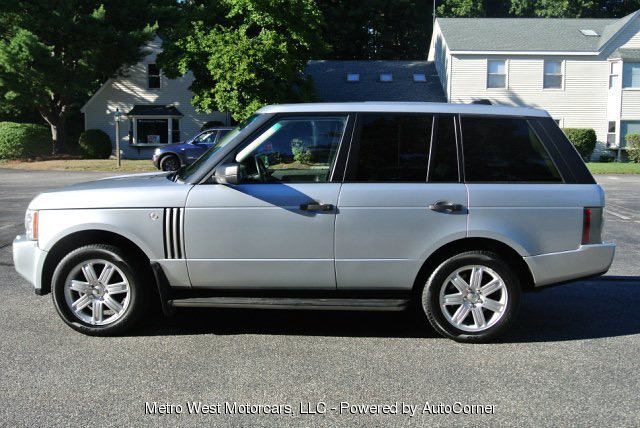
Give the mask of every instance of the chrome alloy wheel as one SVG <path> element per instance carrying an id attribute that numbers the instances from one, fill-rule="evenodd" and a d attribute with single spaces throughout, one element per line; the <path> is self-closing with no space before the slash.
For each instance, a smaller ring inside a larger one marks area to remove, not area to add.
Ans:
<path id="1" fill-rule="evenodd" d="M 72 314 L 85 323 L 93 325 L 107 325 L 113 323 L 125 314 L 130 302 L 130 284 L 127 278 L 119 268 L 109 261 L 98 259 L 92 259 L 76 265 L 70 272 L 66 279 L 64 286 L 64 294 L 66 303 Z"/>
<path id="2" fill-rule="evenodd" d="M 508 301 L 508 293 L 504 280 L 493 270 L 483 265 L 470 265 L 459 268 L 449 275 L 439 293 L 439 302 L 442 313 L 448 322 L 457 329 L 467 332 L 481 332 L 493 326 L 502 318 L 505 313 Z"/>

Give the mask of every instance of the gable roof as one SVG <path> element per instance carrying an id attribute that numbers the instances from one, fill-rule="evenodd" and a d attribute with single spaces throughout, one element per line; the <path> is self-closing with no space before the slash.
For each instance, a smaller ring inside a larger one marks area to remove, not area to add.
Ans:
<path id="1" fill-rule="evenodd" d="M 607 19 L 581 19 L 533 18 L 438 18 L 437 20 L 450 51 L 506 51 L 595 52 L 599 51 L 638 15 L 640 10 L 621 18 Z M 580 30 L 594 30 L 599 36 L 592 36 L 584 35 Z"/>
<path id="2" fill-rule="evenodd" d="M 314 82 L 316 94 L 322 101 L 329 102 L 390 101 L 447 102 L 433 62 L 423 61 L 347 61 L 319 60 L 308 62 L 305 73 L 311 76 Z M 392 73 L 392 82 L 380 82 L 380 73 Z M 347 74 L 359 74 L 359 81 L 347 82 Z M 419 82 L 414 82 L 413 74 L 425 74 L 425 81 Z"/>

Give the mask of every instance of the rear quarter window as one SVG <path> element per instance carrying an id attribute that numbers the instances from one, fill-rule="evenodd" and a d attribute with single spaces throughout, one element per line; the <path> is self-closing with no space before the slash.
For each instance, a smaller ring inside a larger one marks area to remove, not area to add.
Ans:
<path id="1" fill-rule="evenodd" d="M 544 146 L 525 118 L 479 117 L 461 117 L 461 122 L 463 142 L 465 179 L 468 182 L 532 182 L 537 183 L 552 182 L 563 182 L 562 177 Z"/>

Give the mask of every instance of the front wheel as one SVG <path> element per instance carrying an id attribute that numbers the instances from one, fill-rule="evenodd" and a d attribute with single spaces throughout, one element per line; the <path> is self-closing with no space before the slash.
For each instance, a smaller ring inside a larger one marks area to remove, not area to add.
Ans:
<path id="1" fill-rule="evenodd" d="M 132 327 L 140 317 L 144 306 L 144 288 L 132 265 L 118 248 L 108 245 L 89 245 L 74 250 L 61 260 L 54 272 L 52 282 L 54 304 L 59 314 L 67 325 L 83 334 L 102 336 L 118 334 Z"/>
<path id="2" fill-rule="evenodd" d="M 159 166 L 162 171 L 175 171 L 179 169 L 181 165 L 180 161 L 178 157 L 174 155 L 165 155 L 160 161 Z"/>
<path id="3" fill-rule="evenodd" d="M 484 251 L 471 251 L 456 255 L 443 262 L 431 275 L 424 287 L 422 295 L 422 306 L 431 325 L 442 335 L 461 342 L 484 342 L 493 340 L 506 331 L 514 320 L 519 306 L 521 291 L 518 277 L 512 270 L 497 254 Z"/>

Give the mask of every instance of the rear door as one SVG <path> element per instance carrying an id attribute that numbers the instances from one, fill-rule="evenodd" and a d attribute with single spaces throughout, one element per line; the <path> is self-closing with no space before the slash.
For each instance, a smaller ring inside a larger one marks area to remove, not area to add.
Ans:
<path id="1" fill-rule="evenodd" d="M 465 185 L 460 181 L 456 139 L 456 118 L 452 115 L 372 113 L 358 115 L 355 139 L 350 153 L 345 179 L 340 195 L 336 220 L 336 273 L 338 289 L 410 289 L 424 261 L 430 253 L 445 243 L 466 236 L 467 191 Z"/>

